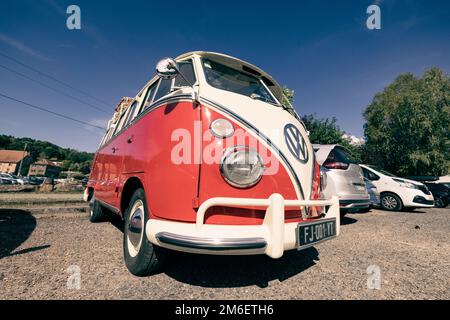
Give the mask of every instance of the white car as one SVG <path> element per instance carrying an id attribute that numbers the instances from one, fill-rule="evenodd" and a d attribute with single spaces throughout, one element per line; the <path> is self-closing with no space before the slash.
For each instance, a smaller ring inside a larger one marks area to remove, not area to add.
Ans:
<path id="1" fill-rule="evenodd" d="M 11 175 L 7 173 L 0 173 L 0 178 L 4 181 L 10 181 L 12 185 L 13 184 L 19 184 L 19 181 L 16 179 Z"/>
<path id="2" fill-rule="evenodd" d="M 395 211 L 401 211 L 403 208 L 434 207 L 434 199 L 432 194 L 424 184 L 411 180 L 398 177 L 388 172 L 371 165 L 363 165 L 359 165 L 362 169 L 365 177 L 375 185 L 380 193 L 381 207 L 386 210 Z"/>

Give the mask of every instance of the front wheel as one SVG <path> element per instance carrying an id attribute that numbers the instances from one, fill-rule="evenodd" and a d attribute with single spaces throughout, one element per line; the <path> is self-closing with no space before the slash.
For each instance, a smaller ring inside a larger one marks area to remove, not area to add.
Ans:
<path id="1" fill-rule="evenodd" d="M 439 208 L 443 208 L 447 206 L 445 204 L 444 202 L 441 198 L 437 197 L 436 196 L 435 203 L 435 207 Z"/>
<path id="2" fill-rule="evenodd" d="M 145 230 L 146 224 L 149 218 L 144 189 L 139 188 L 135 191 L 131 199 L 125 214 L 124 241 L 123 240 L 124 257 L 125 263 L 129 271 L 136 276 L 146 276 L 155 273 L 162 265 L 165 259 L 166 253 L 164 249 L 152 244 L 147 238 Z"/>
<path id="3" fill-rule="evenodd" d="M 403 207 L 403 205 L 401 199 L 397 196 L 393 194 L 389 193 L 381 195 L 381 206 L 384 210 L 393 211 L 401 211 Z"/>

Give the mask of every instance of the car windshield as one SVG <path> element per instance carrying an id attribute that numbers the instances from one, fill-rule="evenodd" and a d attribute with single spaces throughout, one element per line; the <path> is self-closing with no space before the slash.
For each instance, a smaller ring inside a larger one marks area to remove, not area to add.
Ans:
<path id="1" fill-rule="evenodd" d="M 383 174 L 390 177 L 395 177 L 397 176 L 389 172 L 379 168 L 375 166 L 369 166 L 370 168 Z"/>
<path id="2" fill-rule="evenodd" d="M 327 159 L 327 160 L 332 161 L 345 163 L 349 164 L 356 163 L 356 162 L 353 158 L 350 153 L 343 148 L 338 146 L 337 146 L 333 149 L 332 149 Z"/>
<path id="3" fill-rule="evenodd" d="M 266 86 L 260 78 L 243 71 L 241 71 L 207 59 L 203 59 L 203 68 L 208 84 L 216 88 L 236 93 L 269 103 L 279 105 Z"/>

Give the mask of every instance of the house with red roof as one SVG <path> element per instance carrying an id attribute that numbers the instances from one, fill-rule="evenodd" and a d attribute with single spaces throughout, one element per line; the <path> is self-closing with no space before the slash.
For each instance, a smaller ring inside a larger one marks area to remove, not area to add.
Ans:
<path id="1" fill-rule="evenodd" d="M 31 158 L 28 152 L 13 150 L 0 150 L 0 172 L 3 173 L 18 174 L 18 172 L 21 162 L 23 162 L 22 167 L 26 167 L 31 161 Z"/>

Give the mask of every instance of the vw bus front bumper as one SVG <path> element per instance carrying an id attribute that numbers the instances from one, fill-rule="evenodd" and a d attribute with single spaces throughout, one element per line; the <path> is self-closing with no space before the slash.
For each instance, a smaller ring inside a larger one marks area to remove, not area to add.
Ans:
<path id="1" fill-rule="evenodd" d="M 147 237 L 153 244 L 170 249 L 187 252 L 226 255 L 237 255 L 265 254 L 273 258 L 280 258 L 286 250 L 298 249 L 298 229 L 299 225 L 311 223 L 313 220 L 285 223 L 285 207 L 303 207 L 320 206 L 328 208 L 323 218 L 312 219 L 316 222 L 328 220 L 334 220 L 336 225 L 335 236 L 339 235 L 340 225 L 339 202 L 338 197 L 334 197 L 328 200 L 285 200 L 280 194 L 274 194 L 267 199 L 227 198 L 211 198 L 203 203 L 198 210 L 195 224 L 152 219 L 147 223 L 146 230 Z M 267 208 L 264 220 L 261 225 L 212 225 L 204 224 L 204 219 L 207 209 L 216 206 L 258 206 Z"/>

